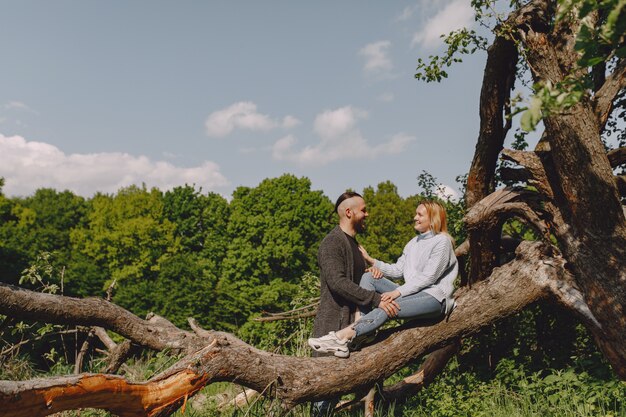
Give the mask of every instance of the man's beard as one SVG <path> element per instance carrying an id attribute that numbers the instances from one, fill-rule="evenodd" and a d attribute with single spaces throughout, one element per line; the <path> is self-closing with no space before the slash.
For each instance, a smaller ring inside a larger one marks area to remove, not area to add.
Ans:
<path id="1" fill-rule="evenodd" d="M 361 221 L 356 223 L 355 226 L 355 230 L 357 233 L 361 233 L 365 232 L 366 228 L 366 224 L 365 220 L 363 220 Z"/>

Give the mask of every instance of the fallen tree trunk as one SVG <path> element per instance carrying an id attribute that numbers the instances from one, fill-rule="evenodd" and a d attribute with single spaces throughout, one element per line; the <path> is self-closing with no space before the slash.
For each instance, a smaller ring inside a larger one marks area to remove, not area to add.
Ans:
<path id="1" fill-rule="evenodd" d="M 447 321 L 431 324 L 408 322 L 399 328 L 384 332 L 382 341 L 353 354 L 349 359 L 296 357 L 285 356 L 261 351 L 226 333 L 206 332 L 207 337 L 193 336 L 195 341 L 204 340 L 204 347 L 189 354 L 168 370 L 143 383 L 134 383 L 118 376 L 88 374 L 20 382 L 0 381 L 0 402 L 4 405 L 0 416 L 42 416 L 65 410 L 90 407 L 107 409 L 121 416 L 142 415 L 150 416 L 167 415 L 184 404 L 189 397 L 207 384 L 220 381 L 232 381 L 260 392 L 267 392 L 281 401 L 286 410 L 300 403 L 331 397 L 368 388 L 381 378 L 385 378 L 425 354 L 475 332 L 500 319 L 515 313 L 532 303 L 553 295 L 571 308 L 584 304 L 581 295 L 562 278 L 568 274 L 561 259 L 551 257 L 551 248 L 541 243 L 525 242 L 518 247 L 515 260 L 495 270 L 488 280 L 458 291 L 457 307 Z M 7 285 L 0 285 L 0 299 L 20 299 L 34 296 L 28 291 Z M 142 323 L 142 327 L 126 336 L 148 340 L 143 334 L 155 331 L 154 324 L 129 317 L 126 311 L 125 317 L 135 323 Z M 34 319 L 67 319 L 65 315 L 45 316 L 46 310 L 30 306 L 28 316 Z M 68 307 L 67 297 L 48 295 L 48 306 L 60 311 Z M 3 301 L 0 305 L 0 314 L 20 313 L 13 302 L 9 308 Z M 85 325 L 116 325 L 125 330 L 118 321 L 104 322 L 100 319 L 93 319 L 94 323 L 81 323 Z M 91 305 L 93 300 L 74 300 L 71 306 L 76 307 L 83 303 Z M 98 303 L 101 308 L 118 311 L 119 307 Z M 189 335 L 181 331 L 179 337 L 189 341 Z"/>

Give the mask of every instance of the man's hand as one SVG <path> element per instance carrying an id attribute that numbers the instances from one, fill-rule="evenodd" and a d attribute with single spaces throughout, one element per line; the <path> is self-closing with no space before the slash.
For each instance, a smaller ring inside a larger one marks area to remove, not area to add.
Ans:
<path id="1" fill-rule="evenodd" d="M 375 259 L 371 257 L 363 246 L 359 245 L 358 248 L 361 253 L 366 261 L 369 265 L 374 265 L 375 261 Z"/>
<path id="2" fill-rule="evenodd" d="M 397 316 L 400 309 L 398 303 L 392 300 L 388 301 L 382 301 L 382 299 L 378 306 L 380 308 L 391 318 Z"/>
<path id="3" fill-rule="evenodd" d="M 384 301 L 390 301 L 394 300 L 400 296 L 401 295 L 399 291 L 397 290 L 393 290 L 395 291 L 386 292 L 381 294 L 381 300 Z"/>

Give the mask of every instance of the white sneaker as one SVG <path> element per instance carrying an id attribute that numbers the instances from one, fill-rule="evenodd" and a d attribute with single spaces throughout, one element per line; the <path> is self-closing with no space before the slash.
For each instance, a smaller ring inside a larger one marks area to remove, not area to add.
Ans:
<path id="1" fill-rule="evenodd" d="M 323 353 L 333 353 L 336 357 L 345 358 L 349 357 L 350 353 L 348 347 L 348 340 L 340 340 L 333 330 L 326 335 L 318 338 L 309 338 L 308 341 L 309 346 L 315 351 Z"/>

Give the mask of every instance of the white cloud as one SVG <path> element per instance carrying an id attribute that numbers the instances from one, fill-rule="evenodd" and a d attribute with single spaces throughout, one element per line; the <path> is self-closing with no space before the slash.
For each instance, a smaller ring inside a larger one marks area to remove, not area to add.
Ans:
<path id="1" fill-rule="evenodd" d="M 443 184 L 439 184 L 435 192 L 436 196 L 444 200 L 453 201 L 458 201 L 460 196 L 458 191 L 451 187 L 447 185 Z"/>
<path id="2" fill-rule="evenodd" d="M 335 110 L 327 110 L 317 116 L 314 122 L 314 131 L 323 138 L 332 138 L 344 134 L 353 129 L 356 125 L 357 120 L 367 118 L 368 115 L 366 111 L 350 106 L 346 106 Z"/>
<path id="3" fill-rule="evenodd" d="M 406 6 L 401 13 L 396 19 L 396 21 L 404 21 L 409 20 L 417 9 L 419 5 L 412 5 L 410 6 Z"/>
<path id="4" fill-rule="evenodd" d="M 187 168 L 177 167 L 166 161 L 153 161 L 145 156 L 135 156 L 123 153 L 65 154 L 55 146 L 42 142 L 28 141 L 19 136 L 5 136 L 0 133 L 0 153 L 4 162 L 0 166 L 0 177 L 4 177 L 6 181 L 3 191 L 8 195 L 29 195 L 39 188 L 46 187 L 62 190 L 68 189 L 83 196 L 91 196 L 97 191 L 113 193 L 126 186 L 145 183 L 149 187 L 155 186 L 163 190 L 171 189 L 176 186 L 187 184 L 195 184 L 205 190 L 213 190 L 230 184 L 220 171 L 220 167 L 215 163 L 207 161 L 196 167 Z"/>
<path id="5" fill-rule="evenodd" d="M 10 101 L 4 105 L 5 109 L 14 109 L 27 110 L 31 109 L 24 103 L 19 101 Z"/>
<path id="6" fill-rule="evenodd" d="M 393 67 L 391 60 L 388 55 L 388 49 L 391 45 L 391 41 L 380 41 L 368 44 L 359 51 L 359 55 L 363 56 L 365 59 L 364 71 L 368 73 L 378 73 L 390 71 Z"/>
<path id="7" fill-rule="evenodd" d="M 289 116 L 284 117 L 282 124 L 282 128 L 288 129 L 292 128 L 300 124 L 300 121 L 296 118 L 292 116 L 288 115 Z"/>
<path id="8" fill-rule="evenodd" d="M 211 137 L 223 137 L 233 132 L 236 128 L 254 131 L 268 131 L 278 127 L 282 127 L 288 129 L 299 124 L 299 120 L 294 117 L 289 115 L 285 117 L 281 123 L 266 115 L 257 112 L 257 107 L 255 103 L 247 101 L 245 102 L 237 102 L 224 109 L 216 111 L 210 114 L 205 123 L 207 135 Z"/>
<path id="9" fill-rule="evenodd" d="M 434 16 L 428 20 L 423 29 L 415 33 L 412 40 L 412 46 L 418 44 L 426 48 L 434 48 L 442 44 L 441 35 L 463 27 L 470 27 L 474 22 L 474 11 L 469 3 L 465 0 L 454 0 L 445 7 Z"/>
<path id="10" fill-rule="evenodd" d="M 374 153 L 395 154 L 401 153 L 405 148 L 406 150 L 406 146 L 416 138 L 414 137 L 403 133 L 399 133 L 391 137 L 391 139 L 387 142 L 379 145 L 374 148 Z"/>
<path id="11" fill-rule="evenodd" d="M 405 149 L 409 142 L 414 141 L 414 137 L 403 134 L 397 134 L 387 141 L 377 145 L 371 145 L 363 136 L 357 127 L 357 121 L 367 117 L 367 112 L 349 106 L 333 110 L 327 110 L 317 116 L 314 123 L 314 130 L 321 139 L 316 145 L 309 145 L 299 150 L 295 148 L 298 141 L 294 135 L 288 135 L 276 141 L 273 146 L 272 151 L 273 158 L 277 160 L 286 160 L 303 166 L 324 165 L 335 161 L 349 159 L 371 159 L 378 155 L 400 153 Z"/>

